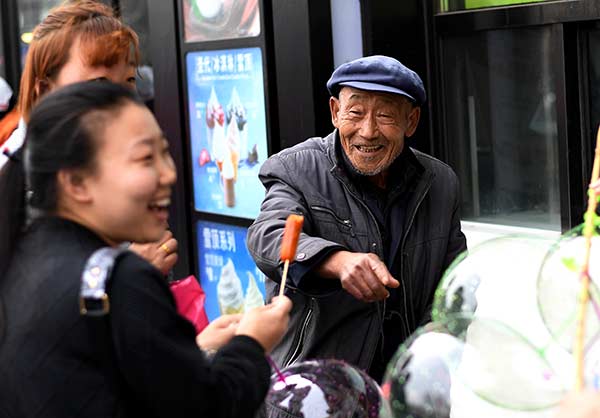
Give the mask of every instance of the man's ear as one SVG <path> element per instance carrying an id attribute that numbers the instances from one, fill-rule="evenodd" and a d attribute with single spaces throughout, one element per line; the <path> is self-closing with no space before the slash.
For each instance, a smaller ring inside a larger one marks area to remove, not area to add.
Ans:
<path id="1" fill-rule="evenodd" d="M 414 106 L 411 110 L 408 116 L 408 121 L 407 128 L 405 133 L 405 137 L 411 137 L 415 132 L 418 125 L 420 119 L 421 109 L 419 106 Z"/>
<path id="2" fill-rule="evenodd" d="M 329 100 L 329 104 L 333 126 L 338 129 L 338 116 L 340 108 L 340 106 L 339 99 L 335 98 L 336 97 L 331 96 Z"/>
<path id="3" fill-rule="evenodd" d="M 92 196 L 89 189 L 88 184 L 85 180 L 86 178 L 80 170 L 71 170 L 63 169 L 58 172 L 57 177 L 58 188 L 60 192 L 65 199 L 81 203 L 88 203 L 92 201 Z"/>

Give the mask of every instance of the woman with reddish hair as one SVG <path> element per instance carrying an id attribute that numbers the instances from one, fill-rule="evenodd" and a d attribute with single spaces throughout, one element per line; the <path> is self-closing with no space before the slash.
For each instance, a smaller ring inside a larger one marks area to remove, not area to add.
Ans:
<path id="1" fill-rule="evenodd" d="M 40 99 L 49 92 L 72 83 L 93 80 L 106 80 L 135 89 L 135 80 L 136 70 L 139 60 L 139 49 L 138 36 L 132 29 L 117 18 L 111 8 L 97 1 L 83 0 L 67 2 L 53 9 L 34 30 L 21 79 L 17 108 L 21 116 L 18 127 L 3 145 L 0 155 L 0 168 L 7 162 L 8 156 L 16 152 L 23 144 L 31 111 Z M 166 231 L 164 236 L 155 243 L 140 245 L 135 244 L 130 248 L 148 260 L 164 274 L 168 273 L 177 261 L 177 242 L 170 231 Z M 169 248 L 168 252 L 163 248 Z"/>

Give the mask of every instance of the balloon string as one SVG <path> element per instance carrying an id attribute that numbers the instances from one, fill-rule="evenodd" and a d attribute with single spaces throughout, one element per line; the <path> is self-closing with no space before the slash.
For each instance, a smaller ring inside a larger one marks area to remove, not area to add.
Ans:
<path id="1" fill-rule="evenodd" d="M 597 135 L 595 154 L 590 184 L 588 191 L 588 204 L 584 220 L 583 236 L 585 240 L 584 255 L 584 261 L 581 270 L 581 285 L 579 299 L 576 337 L 573 350 L 575 358 L 576 370 L 576 375 L 575 390 L 582 391 L 584 384 L 584 347 L 586 316 L 586 307 L 589 301 L 589 287 L 590 283 L 589 270 L 589 266 L 592 236 L 595 230 L 594 220 L 596 216 L 597 196 L 595 185 L 599 177 L 600 171 L 600 126 Z"/>
<path id="2" fill-rule="evenodd" d="M 284 376 L 276 364 L 273 360 L 270 355 L 267 354 L 266 357 L 267 360 L 271 366 L 275 371 L 275 372 L 277 375 L 279 380 L 286 384 L 285 378 Z"/>
<path id="3" fill-rule="evenodd" d="M 599 298 L 600 299 L 597 287 L 593 284 L 595 283 L 590 283 L 589 290 L 590 296 L 590 300 L 593 305 L 595 311 L 598 318 L 599 320 L 600 318 L 600 307 L 598 303 Z"/>

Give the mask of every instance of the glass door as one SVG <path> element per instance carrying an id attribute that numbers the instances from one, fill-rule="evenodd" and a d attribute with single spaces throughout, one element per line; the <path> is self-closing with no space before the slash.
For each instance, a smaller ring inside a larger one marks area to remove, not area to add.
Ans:
<path id="1" fill-rule="evenodd" d="M 443 40 L 443 78 L 446 136 L 449 161 L 460 177 L 462 190 L 462 214 L 464 220 L 560 231 L 561 227 L 559 188 L 559 171 L 557 105 L 557 80 L 562 76 L 561 69 L 553 65 L 554 51 L 561 41 L 548 25 L 542 27 L 482 31 L 463 36 L 451 36 Z"/>

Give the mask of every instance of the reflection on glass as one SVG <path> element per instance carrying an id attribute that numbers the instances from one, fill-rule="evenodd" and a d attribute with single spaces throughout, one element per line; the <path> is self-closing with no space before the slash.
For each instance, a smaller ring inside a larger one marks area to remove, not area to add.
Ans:
<path id="1" fill-rule="evenodd" d="M 3 34 L 2 30 L 1 32 L 0 30 L 0 77 L 5 78 L 6 78 L 6 65 L 4 51 L 3 44 L 4 46 Z M 0 12 L 0 19 L 2 19 L 2 16 Z"/>
<path id="2" fill-rule="evenodd" d="M 22 68 L 24 65 L 25 57 L 30 43 L 32 39 L 32 33 L 35 27 L 39 24 L 52 8 L 61 4 L 63 0 L 18 0 L 17 5 L 19 17 L 19 26 L 20 46 L 21 60 Z"/>
<path id="3" fill-rule="evenodd" d="M 551 0 L 440 0 L 439 5 L 439 12 L 446 12 L 462 10 L 474 9 L 490 7 L 503 6 L 549 1 Z"/>
<path id="4" fill-rule="evenodd" d="M 260 25 L 259 0 L 183 0 L 183 13 L 185 25 L 185 42 L 197 42 L 258 36 L 260 32 Z"/>
<path id="5" fill-rule="evenodd" d="M 142 99 L 152 111 L 154 107 L 154 75 L 150 51 L 149 38 L 149 29 L 148 0 L 121 0 L 119 3 L 121 16 L 124 22 L 132 28 L 137 34 L 139 38 L 140 58 L 140 65 L 136 74 L 136 88 L 138 93 Z"/>
<path id="6" fill-rule="evenodd" d="M 463 218 L 475 221 L 556 230 L 560 230 L 560 220 L 557 143 L 556 96 L 553 85 L 557 69 L 551 64 L 551 53 L 556 44 L 549 28 L 544 28 L 490 31 L 447 39 L 444 44 L 444 75 L 447 136 L 450 162 L 461 178 Z"/>

